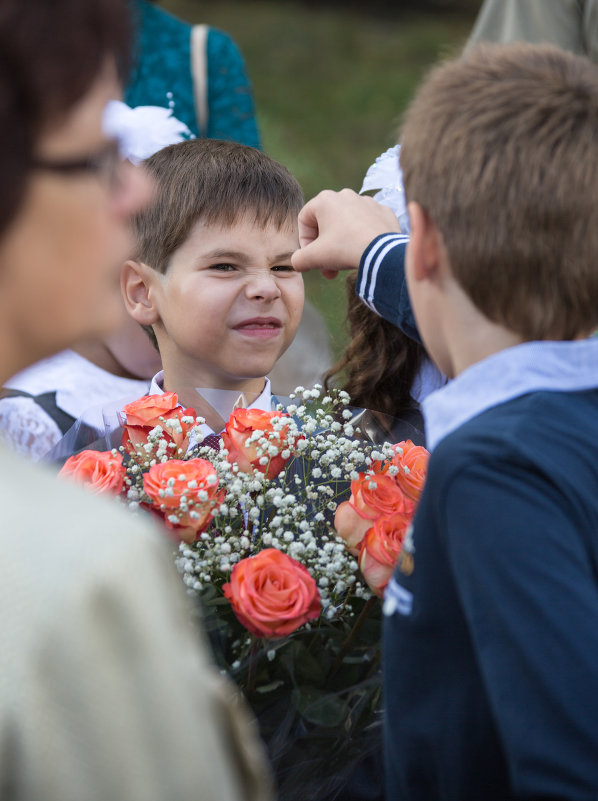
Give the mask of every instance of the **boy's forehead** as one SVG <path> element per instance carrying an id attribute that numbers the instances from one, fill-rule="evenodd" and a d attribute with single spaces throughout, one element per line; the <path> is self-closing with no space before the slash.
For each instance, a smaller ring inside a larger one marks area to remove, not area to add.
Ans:
<path id="1" fill-rule="evenodd" d="M 193 225 L 186 240 L 179 249 L 182 255 L 186 252 L 205 257 L 216 258 L 263 255 L 272 259 L 288 258 L 299 247 L 297 217 L 290 217 L 282 226 L 273 220 L 260 224 L 252 214 L 246 214 L 229 223 L 218 221 L 211 222 L 200 219 Z"/>
<path id="2" fill-rule="evenodd" d="M 248 213 L 238 217 L 231 221 L 198 219 L 191 229 L 190 236 L 194 234 L 205 237 L 230 239 L 247 236 L 249 234 L 254 235 L 256 239 L 281 238 L 298 239 L 298 221 L 296 216 L 289 217 L 281 224 L 278 220 L 271 219 L 264 221 L 257 219 L 254 213 Z"/>

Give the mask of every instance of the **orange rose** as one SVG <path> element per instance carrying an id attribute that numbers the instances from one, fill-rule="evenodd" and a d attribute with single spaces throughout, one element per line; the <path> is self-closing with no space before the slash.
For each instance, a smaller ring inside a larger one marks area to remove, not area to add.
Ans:
<path id="1" fill-rule="evenodd" d="M 382 517 L 375 521 L 373 526 L 368 530 L 362 542 L 359 558 L 359 567 L 368 585 L 377 596 L 382 597 L 384 590 L 394 571 L 411 519 L 402 514 L 395 514 L 388 517 Z"/>
<path id="2" fill-rule="evenodd" d="M 178 405 L 178 397 L 176 393 L 172 392 L 164 392 L 163 394 L 147 395 L 140 398 L 124 406 L 123 411 L 126 416 L 126 420 L 127 424 L 152 428 L 160 424 L 160 417 L 175 409 Z"/>
<path id="3" fill-rule="evenodd" d="M 235 565 L 231 573 L 230 582 L 224 585 L 223 590 L 240 622 L 258 638 L 273 638 L 286 636 L 308 621 L 319 616 L 321 609 L 320 595 L 314 579 L 303 565 L 277 549 L 269 548 L 242 560 Z"/>
<path id="4" fill-rule="evenodd" d="M 356 510 L 354 505 L 350 501 L 346 501 L 339 504 L 336 511 L 334 521 L 334 527 L 338 536 L 344 540 L 345 544 L 350 552 L 355 555 L 359 555 L 359 546 L 365 534 L 372 525 L 372 521 Z"/>
<path id="5" fill-rule="evenodd" d="M 282 451 L 289 447 L 287 441 L 287 428 L 291 419 L 289 415 L 277 411 L 271 412 L 254 409 L 236 409 L 231 415 L 221 436 L 225 447 L 228 451 L 228 461 L 232 464 L 236 463 L 241 471 L 248 473 L 256 469 L 270 479 L 276 477 L 284 468 L 290 457 L 285 458 L 281 455 Z M 249 441 L 254 431 L 261 431 L 266 438 L 278 449 L 278 453 L 273 456 L 263 451 L 255 441 Z M 282 418 L 290 419 L 281 428 L 275 428 L 271 421 Z M 265 464 L 259 463 L 263 457 L 267 457 L 269 461 Z"/>
<path id="6" fill-rule="evenodd" d="M 71 477 L 85 486 L 96 494 L 105 493 L 117 495 L 122 491 L 126 473 L 121 454 L 115 454 L 110 451 L 102 452 L 90 450 L 84 450 L 78 454 L 69 457 L 59 472 L 61 476 Z"/>
<path id="7" fill-rule="evenodd" d="M 358 479 L 351 482 L 351 495 L 349 500 L 338 505 L 335 517 L 335 528 L 338 534 L 345 542 L 350 552 L 357 556 L 359 552 L 359 546 L 365 534 L 372 525 L 372 521 L 398 513 L 408 518 L 412 516 L 415 508 L 414 503 L 406 497 L 392 477 L 384 473 L 366 474 L 361 473 Z"/>
<path id="8" fill-rule="evenodd" d="M 175 530 L 177 535 L 187 542 L 193 542 L 202 531 L 206 529 L 213 517 L 213 508 L 223 500 L 224 493 L 218 490 L 218 479 L 216 471 L 210 462 L 202 459 L 193 459 L 186 461 L 173 459 L 166 462 L 153 465 L 143 477 L 145 491 L 151 500 L 152 507 L 163 514 L 167 527 Z"/>
<path id="9" fill-rule="evenodd" d="M 196 413 L 192 408 L 183 409 L 178 403 L 178 398 L 175 392 L 166 392 L 161 395 L 153 395 L 145 396 L 125 406 L 122 411 L 125 417 L 125 429 L 123 436 L 122 444 L 128 453 L 134 455 L 137 449 L 144 446 L 148 441 L 148 435 L 157 425 L 163 429 L 162 439 L 174 443 L 180 452 L 184 453 L 188 445 L 189 431 L 195 423 L 190 423 L 182 418 L 189 417 L 195 419 Z M 172 421 L 172 425 L 167 425 L 168 421 Z"/>
<path id="10" fill-rule="evenodd" d="M 397 443 L 393 447 L 395 454 L 391 462 L 387 462 L 383 470 L 387 471 L 390 465 L 395 465 L 398 469 L 395 479 L 398 485 L 405 494 L 409 498 L 417 504 L 419 500 L 426 479 L 429 453 L 423 446 L 417 446 L 410 440 Z"/>

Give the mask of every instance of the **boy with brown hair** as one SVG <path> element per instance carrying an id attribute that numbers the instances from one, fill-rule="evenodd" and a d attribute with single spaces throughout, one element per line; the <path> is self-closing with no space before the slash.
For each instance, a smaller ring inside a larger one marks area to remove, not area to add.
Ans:
<path id="1" fill-rule="evenodd" d="M 421 337 L 440 369 L 454 380 L 423 402 L 430 458 L 428 478 L 414 524 L 385 597 L 385 674 L 387 795 L 393 799 L 590 799 L 598 792 L 598 468 L 592 443 L 598 442 L 598 338 L 588 338 L 598 326 L 598 69 L 587 60 L 544 45 L 488 46 L 434 69 L 409 110 L 403 132 L 401 158 L 412 229 L 405 265 L 410 298 Z M 318 263 L 330 272 L 349 265 L 361 244 L 384 232 L 385 215 L 345 194 L 320 196 L 302 212 L 300 230 L 305 248 L 293 261 L 302 270 Z M 352 244 L 342 238 L 341 223 L 363 208 Z"/>
<path id="2" fill-rule="evenodd" d="M 149 394 L 175 390 L 184 404 L 193 407 L 207 419 L 204 436 L 221 431 L 235 401 L 242 395 L 242 405 L 265 410 L 271 409 L 271 391 L 267 375 L 294 338 L 301 317 L 304 295 L 302 276 L 293 269 L 290 259 L 298 244 L 297 216 L 304 200 L 298 183 L 284 167 L 256 149 L 231 142 L 197 139 L 164 148 L 144 163 L 157 185 L 155 203 L 136 217 L 137 257 L 124 265 L 122 285 L 128 311 L 134 319 L 150 329 L 162 356 L 163 371 L 154 378 Z"/>

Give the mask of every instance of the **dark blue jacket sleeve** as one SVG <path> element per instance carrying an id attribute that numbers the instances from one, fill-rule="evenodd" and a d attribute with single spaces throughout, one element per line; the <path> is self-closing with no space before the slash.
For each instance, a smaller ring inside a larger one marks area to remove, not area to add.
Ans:
<path id="1" fill-rule="evenodd" d="M 442 512 L 447 523 L 446 538 L 449 559 L 506 759 L 516 798 L 588 799 L 595 796 L 598 778 L 598 584 L 584 535 L 584 510 L 567 501 L 551 479 L 521 463 L 519 470 L 486 463 L 465 468 L 452 479 Z"/>
<path id="2" fill-rule="evenodd" d="M 405 250 L 409 239 L 407 235 L 390 233 L 378 236 L 368 247 L 361 258 L 356 289 L 356 293 L 366 305 L 379 315 L 402 330 L 406 334 L 413 339 L 421 342 L 412 310 L 405 280 L 404 265 Z"/>

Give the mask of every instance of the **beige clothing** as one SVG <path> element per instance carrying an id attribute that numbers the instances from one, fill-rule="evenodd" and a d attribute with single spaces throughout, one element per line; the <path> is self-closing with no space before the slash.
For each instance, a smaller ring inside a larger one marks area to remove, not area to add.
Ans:
<path id="1" fill-rule="evenodd" d="M 111 499 L 95 498 L 83 490 L 61 481 L 3 448 L 0 452 L 0 612 L 0 798 L 29 801 L 245 801 L 270 798 L 270 786 L 256 727 L 232 686 L 210 667 L 205 649 L 190 624 L 186 599 L 162 537 Z"/>
<path id="2" fill-rule="evenodd" d="M 472 31 L 470 42 L 489 41 L 505 43 L 515 41 L 526 41 L 534 43 L 549 42 L 574 53 L 587 55 L 594 61 L 598 61 L 598 0 L 485 0 Z"/>

